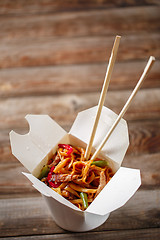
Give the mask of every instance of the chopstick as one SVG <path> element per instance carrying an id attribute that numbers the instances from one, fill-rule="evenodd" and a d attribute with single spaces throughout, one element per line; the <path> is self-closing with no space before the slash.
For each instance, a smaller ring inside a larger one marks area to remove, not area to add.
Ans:
<path id="1" fill-rule="evenodd" d="M 155 57 L 151 56 L 150 57 L 146 66 L 137 84 L 132 93 L 128 99 L 126 103 L 121 111 L 118 116 L 116 120 L 111 127 L 109 131 L 93 155 L 90 160 L 92 161 L 93 160 L 97 157 L 99 153 L 105 144 L 116 127 L 120 121 L 121 119 L 124 115 L 131 103 L 133 99 L 137 93 L 141 86 L 148 73 L 152 66 L 155 60 Z"/>
<path id="2" fill-rule="evenodd" d="M 85 154 L 85 158 L 87 161 L 90 155 L 94 139 L 98 124 L 104 102 L 106 94 L 109 84 L 111 76 L 113 69 L 117 54 L 120 41 L 121 36 L 116 36 L 109 61 L 108 67 L 106 73 L 105 78 L 102 89 L 98 105 L 96 116 L 92 130 L 88 145 L 87 146 Z"/>

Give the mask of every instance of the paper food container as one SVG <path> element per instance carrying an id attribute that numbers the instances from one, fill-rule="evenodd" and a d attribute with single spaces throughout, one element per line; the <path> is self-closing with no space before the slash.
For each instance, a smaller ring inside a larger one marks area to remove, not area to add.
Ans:
<path id="1" fill-rule="evenodd" d="M 110 213 L 122 206 L 129 200 L 139 187 L 141 183 L 140 172 L 141 170 L 121 167 L 121 165 L 129 144 L 128 129 L 126 121 L 122 119 L 103 148 L 99 156 L 108 161 L 110 166 L 115 173 L 113 177 L 100 193 L 85 211 L 82 211 L 74 205 L 39 180 L 37 178 L 43 165 L 47 163 L 48 159 L 55 153 L 59 143 L 64 143 L 82 147 L 86 147 L 90 137 L 92 128 L 96 114 L 97 106 L 79 113 L 69 133 L 64 130 L 53 120 L 47 115 L 27 115 L 26 118 L 29 124 L 30 128 L 29 132 L 25 135 L 20 135 L 11 130 L 10 135 L 10 139 L 12 152 L 15 157 L 28 169 L 30 173 L 23 173 L 32 183 L 34 188 L 36 188 L 43 196 L 46 201 L 55 222 L 61 227 L 67 230 L 76 232 L 88 231 L 97 227 L 104 223 L 108 218 Z M 105 107 L 103 107 L 95 138 L 94 140 L 93 151 L 97 148 L 100 143 L 117 117 L 117 114 Z"/>

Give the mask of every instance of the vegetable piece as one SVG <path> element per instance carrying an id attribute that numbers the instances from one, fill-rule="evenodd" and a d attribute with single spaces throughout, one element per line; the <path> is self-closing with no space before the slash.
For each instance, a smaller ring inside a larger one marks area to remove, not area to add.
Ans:
<path id="1" fill-rule="evenodd" d="M 55 183 L 51 181 L 49 181 L 49 186 L 53 188 L 57 188 L 62 184 L 58 182 L 59 183 Z"/>
<path id="2" fill-rule="evenodd" d="M 53 166 L 50 170 L 48 174 L 47 179 L 49 186 L 53 188 L 57 188 L 62 184 L 59 182 L 54 182 L 51 180 L 52 178 L 53 173 L 54 175 L 53 171 L 55 167 Z"/>
<path id="3" fill-rule="evenodd" d="M 41 172 L 38 178 L 39 179 L 41 180 L 43 177 L 47 177 L 48 173 L 49 173 L 50 169 L 48 165 L 45 165 L 41 170 Z"/>
<path id="4" fill-rule="evenodd" d="M 70 155 L 73 151 L 73 149 L 70 145 L 66 144 L 59 144 L 57 145 L 61 148 L 64 148 L 68 150 L 67 155 Z"/>
<path id="5" fill-rule="evenodd" d="M 49 182 L 49 181 L 52 177 L 53 171 L 55 167 L 53 166 L 50 170 L 47 177 L 47 181 Z"/>
<path id="6" fill-rule="evenodd" d="M 108 165 L 108 162 L 104 160 L 96 160 L 98 161 L 94 161 L 90 164 L 93 165 L 100 167 L 104 167 Z"/>
<path id="7" fill-rule="evenodd" d="M 83 202 L 84 209 L 86 209 L 88 207 L 88 203 L 87 194 L 83 192 L 82 193 L 81 191 L 80 196 Z"/>

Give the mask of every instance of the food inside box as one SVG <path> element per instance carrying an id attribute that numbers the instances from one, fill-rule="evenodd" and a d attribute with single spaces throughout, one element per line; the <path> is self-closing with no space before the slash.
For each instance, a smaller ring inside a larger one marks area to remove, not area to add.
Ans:
<path id="1" fill-rule="evenodd" d="M 113 170 L 109 167 L 109 163 L 105 160 L 97 157 L 94 161 L 89 161 L 91 160 L 86 161 L 85 156 L 85 149 L 81 147 L 69 145 L 70 144 L 58 144 L 58 148 L 56 152 L 48 161 L 43 167 L 38 178 L 48 186 L 82 210 L 85 210 L 92 202 L 114 175 Z"/>

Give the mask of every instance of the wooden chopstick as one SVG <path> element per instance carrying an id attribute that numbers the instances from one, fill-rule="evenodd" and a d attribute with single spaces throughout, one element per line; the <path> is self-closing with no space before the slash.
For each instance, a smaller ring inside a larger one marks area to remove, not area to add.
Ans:
<path id="1" fill-rule="evenodd" d="M 89 142 L 86 149 L 85 156 L 85 158 L 87 161 L 90 155 L 93 143 L 93 142 L 97 128 L 99 120 L 101 114 L 102 108 L 103 107 L 106 94 L 109 84 L 111 76 L 113 69 L 117 54 L 120 41 L 121 36 L 116 36 L 109 61 L 108 67 L 106 73 L 105 79 L 103 85 L 100 97 L 97 110 L 96 116 L 92 130 L 92 131 Z"/>
<path id="2" fill-rule="evenodd" d="M 109 131 L 103 140 L 100 144 L 99 146 L 91 158 L 91 160 L 93 160 L 97 157 L 99 153 L 114 130 L 127 110 L 136 94 L 140 88 L 142 84 L 142 83 L 146 77 L 153 64 L 155 60 L 156 59 L 152 56 L 151 55 L 146 66 L 137 84 L 132 93 L 128 99 L 126 103 L 118 116 L 116 120 L 111 127 Z"/>

